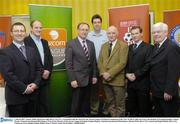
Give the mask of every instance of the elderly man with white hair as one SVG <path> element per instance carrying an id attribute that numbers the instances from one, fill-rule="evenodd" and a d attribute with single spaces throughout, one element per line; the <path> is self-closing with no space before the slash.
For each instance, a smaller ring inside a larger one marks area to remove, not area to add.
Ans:
<path id="1" fill-rule="evenodd" d="M 151 83 L 151 87 L 152 95 L 154 106 L 154 116 L 158 116 L 162 117 L 167 116 L 177 116 L 178 104 L 178 80 L 180 76 L 180 48 L 176 44 L 172 42 L 167 38 L 168 34 L 168 28 L 167 24 L 160 22 L 153 25 L 153 33 L 152 31 L 153 38 L 155 43 L 151 61 L 150 77 Z"/>

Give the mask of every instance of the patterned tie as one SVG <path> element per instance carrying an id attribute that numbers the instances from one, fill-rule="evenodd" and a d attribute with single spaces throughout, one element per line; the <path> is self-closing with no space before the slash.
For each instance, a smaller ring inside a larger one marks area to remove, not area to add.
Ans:
<path id="1" fill-rule="evenodd" d="M 109 55 L 110 57 L 112 50 L 112 43 L 109 43 L 109 50 L 108 48 Z"/>
<path id="2" fill-rule="evenodd" d="M 85 41 L 83 41 L 83 47 L 86 57 L 88 61 L 88 65 L 90 65 L 90 59 L 88 50 L 85 44 Z"/>
<path id="3" fill-rule="evenodd" d="M 19 48 L 24 57 L 27 59 L 25 45 L 24 47 L 23 45 Z"/>

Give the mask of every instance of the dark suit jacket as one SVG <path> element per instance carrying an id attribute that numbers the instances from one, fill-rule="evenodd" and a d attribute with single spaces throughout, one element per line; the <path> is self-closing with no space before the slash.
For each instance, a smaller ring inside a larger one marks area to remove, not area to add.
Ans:
<path id="1" fill-rule="evenodd" d="M 41 39 L 42 45 L 43 45 L 44 53 L 44 66 L 42 63 L 41 59 L 40 54 L 37 47 L 35 43 L 29 34 L 28 38 L 27 36 L 24 41 L 25 45 L 30 47 L 34 48 L 37 55 L 38 55 L 38 59 L 41 64 L 43 68 L 43 70 L 49 70 L 51 74 L 53 66 L 53 58 L 48 45 L 48 41 L 47 41 L 43 39 Z M 43 82 L 43 84 L 46 83 L 48 82 Z"/>
<path id="2" fill-rule="evenodd" d="M 163 98 L 163 96 L 164 92 L 165 92 L 173 96 L 178 96 L 178 80 L 180 76 L 180 47 L 179 47 L 174 43 L 173 43 L 167 39 L 162 45 L 159 49 L 157 53 L 154 47 L 154 49 L 151 62 L 150 79 L 151 80 L 152 92 L 154 96 Z"/>
<path id="3" fill-rule="evenodd" d="M 135 51 L 134 49 L 133 51 L 133 45 L 131 45 L 129 46 L 128 61 L 126 69 L 126 73 L 134 73 L 136 77 L 136 80 L 132 82 L 130 81 L 128 81 L 128 87 L 134 88 L 140 90 L 149 90 L 150 88 L 149 72 L 150 64 L 150 56 L 152 52 L 152 48 L 153 48 L 151 45 L 144 42 L 142 42 Z"/>
<path id="4" fill-rule="evenodd" d="M 18 48 L 13 44 L 10 45 L 10 46 L 3 50 L 5 57 L 4 61 L 2 74 L 6 81 L 5 92 L 5 94 L 6 104 L 11 105 L 27 103 L 30 99 L 35 99 L 36 97 L 36 92 L 33 93 L 29 95 L 23 94 L 26 89 L 28 84 L 33 83 L 35 83 L 38 87 L 41 80 L 41 66 L 37 59 L 37 57 L 34 51 L 34 49 L 26 46 L 26 51 L 27 61 L 25 58 Z"/>
<path id="5" fill-rule="evenodd" d="M 88 46 L 88 50 L 90 58 L 90 65 L 88 65 L 88 61 L 85 55 L 85 53 L 83 47 L 82 47 L 80 42 L 77 37 L 76 39 L 74 39 L 70 42 L 67 44 L 65 52 L 65 61 L 67 72 L 69 79 L 69 84 L 72 81 L 76 80 L 78 82 L 78 86 L 81 87 L 87 86 L 91 81 L 90 81 L 92 77 L 96 77 L 97 73 L 97 65 L 95 53 L 95 48 L 93 42 L 86 40 L 87 46 Z"/>

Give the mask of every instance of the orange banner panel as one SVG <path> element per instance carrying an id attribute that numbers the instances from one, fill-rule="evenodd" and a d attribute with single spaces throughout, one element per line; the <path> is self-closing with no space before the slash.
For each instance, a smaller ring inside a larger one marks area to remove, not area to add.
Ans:
<path id="1" fill-rule="evenodd" d="M 140 25 L 142 28 L 144 33 L 143 39 L 144 37 L 145 42 L 149 42 L 150 38 L 149 37 L 149 5 L 139 5 L 137 6 L 130 6 L 115 8 L 110 8 L 109 11 L 109 25 L 113 25 L 117 27 L 119 31 L 119 39 L 124 41 L 129 42 L 129 40 L 131 40 L 129 36 L 131 35 L 128 33 L 130 28 L 131 27 L 135 25 Z"/>

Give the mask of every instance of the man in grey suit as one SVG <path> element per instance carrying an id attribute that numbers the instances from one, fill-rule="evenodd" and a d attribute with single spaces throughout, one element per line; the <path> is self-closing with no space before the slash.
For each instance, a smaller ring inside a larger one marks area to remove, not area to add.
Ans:
<path id="1" fill-rule="evenodd" d="M 89 25 L 86 23 L 82 22 L 78 24 L 77 28 L 78 36 L 70 42 L 67 45 L 65 53 L 66 56 L 65 61 L 67 72 L 69 79 L 70 86 L 72 87 L 72 96 L 71 115 L 74 116 L 89 116 L 90 112 L 90 98 L 91 86 L 92 84 L 96 84 L 97 80 L 96 76 L 97 74 L 97 65 L 95 51 L 94 44 L 90 41 L 86 39 L 89 29 Z"/>

